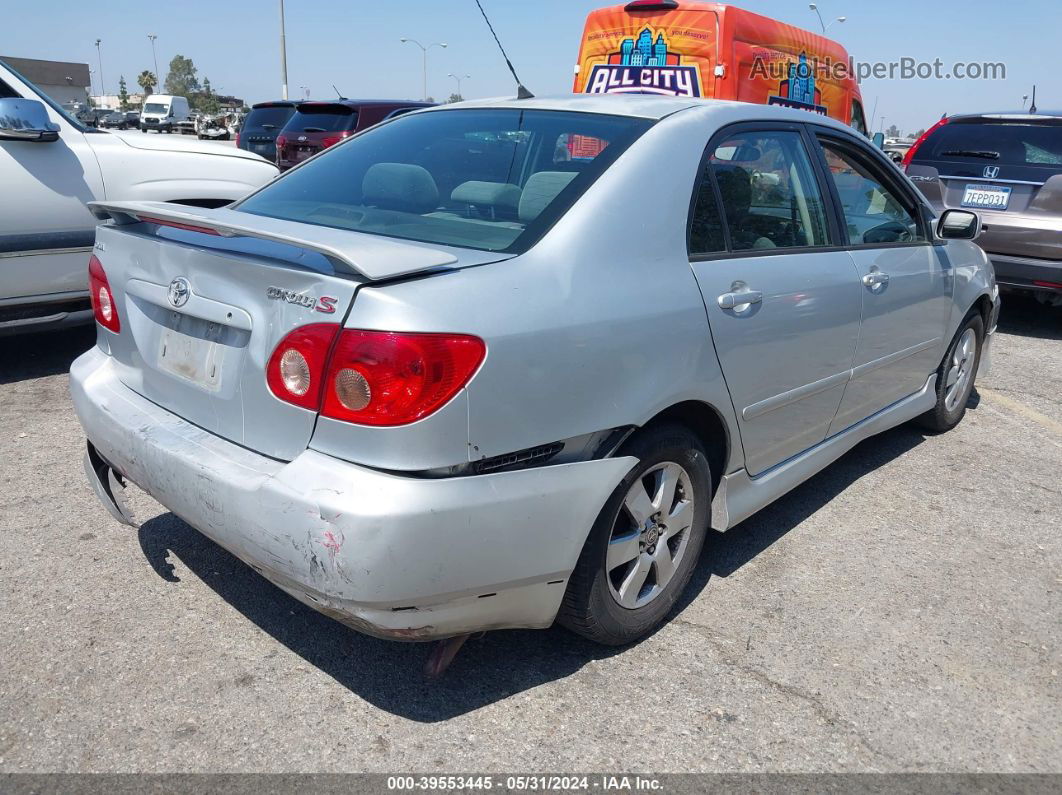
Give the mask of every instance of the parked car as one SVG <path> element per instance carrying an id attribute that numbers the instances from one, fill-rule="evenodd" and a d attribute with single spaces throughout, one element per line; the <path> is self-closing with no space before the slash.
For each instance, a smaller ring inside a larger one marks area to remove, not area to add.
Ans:
<path id="1" fill-rule="evenodd" d="M 236 138 L 237 147 L 256 154 L 272 162 L 276 162 L 276 139 L 287 122 L 295 112 L 296 102 L 285 100 L 275 100 L 254 105 L 244 121 L 241 129 Z"/>
<path id="2" fill-rule="evenodd" d="M 316 158 L 226 209 L 200 210 L 153 202 L 98 202 L 93 209 L 113 222 L 100 228 L 90 266 L 100 343 L 71 366 L 71 396 L 88 439 L 86 472 L 115 519 L 133 523 L 121 491 L 129 480 L 293 596 L 363 632 L 407 641 L 507 627 L 547 627 L 556 620 L 596 641 L 617 645 L 641 638 L 666 617 L 691 577 L 709 527 L 727 531 L 870 436 L 912 418 L 938 433 L 961 422 L 999 307 L 991 266 L 977 245 L 978 216 L 956 208 L 936 218 L 917 190 L 864 136 L 837 121 L 777 106 L 657 97 L 576 95 L 567 98 L 482 101 L 422 110 L 375 127 Z"/>
<path id="3" fill-rule="evenodd" d="M 930 129 L 908 152 L 903 163 L 907 172 L 938 213 L 949 208 L 974 208 L 984 218 L 984 233 L 977 241 L 993 261 L 999 284 L 1005 288 L 1032 292 L 1040 302 L 1062 307 L 1062 111 L 1040 111 L 1036 113 L 1021 112 L 972 114 L 948 117 Z"/>
<path id="4" fill-rule="evenodd" d="M 177 125 L 188 122 L 192 118 L 187 98 L 182 96 L 156 95 L 152 94 L 144 100 L 140 117 L 140 131 L 154 130 L 160 133 L 164 132 L 171 133 L 177 130 Z"/>
<path id="5" fill-rule="evenodd" d="M 121 111 L 111 111 L 101 118 L 99 126 L 105 129 L 120 129 L 122 130 L 137 126 L 139 119 L 139 114 L 135 114 L 134 118 L 130 124 L 129 114 Z"/>
<path id="6" fill-rule="evenodd" d="M 259 187 L 278 173 L 275 167 L 245 153 L 190 141 L 162 141 L 137 134 L 106 132 L 83 126 L 22 77 L 0 61 L 0 184 L 8 197 L 0 216 L 0 261 L 4 272 L 0 284 L 0 333 L 42 329 L 81 322 L 92 323 L 86 267 L 97 223 L 85 202 L 106 199 L 155 199 L 207 206 L 223 205 Z"/>
<path id="7" fill-rule="evenodd" d="M 277 165 L 283 171 L 305 160 L 332 145 L 383 120 L 417 108 L 429 107 L 431 103 L 417 102 L 406 100 L 350 100 L 344 99 L 330 102 L 304 102 L 296 104 L 296 111 L 290 118 L 276 139 Z"/>

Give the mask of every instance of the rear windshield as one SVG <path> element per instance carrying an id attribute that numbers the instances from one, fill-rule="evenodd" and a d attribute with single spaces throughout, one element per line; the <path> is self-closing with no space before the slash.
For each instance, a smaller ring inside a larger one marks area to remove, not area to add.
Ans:
<path id="1" fill-rule="evenodd" d="M 273 107 L 255 108 L 247 116 L 244 126 L 246 131 L 274 130 L 278 132 L 283 128 L 295 111 L 294 107 L 288 106 L 277 106 Z"/>
<path id="2" fill-rule="evenodd" d="M 914 160 L 935 160 L 966 163 L 1016 165 L 1062 165 L 1062 124 L 972 123 L 953 123 L 941 126 L 918 151 Z"/>
<path id="3" fill-rule="evenodd" d="M 287 132 L 336 132 L 355 129 L 357 114 L 353 109 L 342 106 L 327 105 L 311 108 L 303 105 L 288 121 L 284 128 Z"/>
<path id="4" fill-rule="evenodd" d="M 169 107 L 167 104 L 159 103 L 148 103 L 144 105 L 144 111 L 150 113 L 162 113 L 167 112 Z"/>
<path id="5" fill-rule="evenodd" d="M 505 109 L 468 109 L 411 114 L 373 128 L 330 149 L 242 202 L 237 208 L 248 213 L 418 241 L 494 251 L 521 252 L 530 247 L 632 142 L 652 124 L 649 120 L 585 113 Z"/>

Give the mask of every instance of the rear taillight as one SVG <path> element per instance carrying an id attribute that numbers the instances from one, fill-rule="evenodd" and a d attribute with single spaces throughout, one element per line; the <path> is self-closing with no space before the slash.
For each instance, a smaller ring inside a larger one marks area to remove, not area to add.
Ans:
<path id="1" fill-rule="evenodd" d="M 342 331 L 330 360 L 322 410 L 324 416 L 353 423 L 374 426 L 395 426 L 411 423 L 429 415 L 444 405 L 466 385 L 483 361 L 486 351 L 485 343 L 477 337 L 457 334 L 387 332 L 349 329 Z"/>
<path id="2" fill-rule="evenodd" d="M 485 358 L 486 345 L 474 335 L 389 332 L 347 329 L 340 331 L 336 340 L 337 325 L 331 324 L 314 324 L 294 330 L 285 337 L 273 352 L 267 370 L 267 381 L 271 390 L 278 398 L 311 410 L 319 410 L 323 416 L 351 423 L 373 426 L 396 426 L 411 423 L 430 415 L 448 402 L 467 384 Z"/>
<path id="3" fill-rule="evenodd" d="M 322 389 L 324 384 L 329 352 L 339 329 L 338 324 L 312 324 L 295 329 L 284 337 L 274 351 L 267 365 L 267 384 L 274 395 L 280 399 L 298 406 L 316 411 L 320 409 Z"/>
<path id="4" fill-rule="evenodd" d="M 240 145 L 240 132 L 235 133 L 235 145 L 238 149 Z"/>
<path id="5" fill-rule="evenodd" d="M 92 254 L 89 261 L 89 282 L 91 303 L 93 308 L 95 319 L 101 326 L 115 333 L 119 333 L 121 328 L 115 300 L 101 263 L 96 256 Z"/>
<path id="6" fill-rule="evenodd" d="M 948 123 L 948 118 L 945 116 L 923 133 L 905 154 L 902 161 L 902 168 L 906 171 L 917 151 L 934 132 L 940 127 Z"/>
<path id="7" fill-rule="evenodd" d="M 285 147 L 288 141 L 284 135 L 278 135 L 275 141 L 275 146 L 278 158 L 280 157 L 283 147 Z"/>
<path id="8" fill-rule="evenodd" d="M 327 136 L 322 139 L 322 144 L 324 148 L 326 148 L 338 143 L 351 135 L 350 131 L 344 131 L 337 135 Z"/>

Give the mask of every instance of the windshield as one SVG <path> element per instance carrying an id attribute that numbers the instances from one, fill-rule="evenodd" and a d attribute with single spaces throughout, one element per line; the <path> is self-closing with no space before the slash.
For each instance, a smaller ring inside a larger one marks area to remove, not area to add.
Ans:
<path id="1" fill-rule="evenodd" d="M 330 105 L 312 106 L 302 105 L 290 119 L 284 127 L 285 132 L 328 132 L 351 131 L 356 127 L 357 114 L 353 109 L 340 105 Z"/>
<path id="2" fill-rule="evenodd" d="M 160 103 L 148 103 L 144 105 L 144 112 L 158 114 L 167 113 L 169 108 L 168 104 Z"/>
<path id="3" fill-rule="evenodd" d="M 1006 123 L 954 123 L 941 126 L 927 142 L 928 146 L 919 150 L 915 160 L 937 160 L 966 162 L 981 165 L 1025 165 L 1036 166 L 1051 165 L 1062 166 L 1062 123 L 1034 124 Z"/>
<path id="4" fill-rule="evenodd" d="M 406 239 L 494 251 L 521 252 L 530 247 L 652 122 L 643 119 L 569 112 L 503 109 L 430 111 L 407 115 L 383 124 L 330 149 L 237 205 L 239 210 L 265 216 Z"/>
<path id="5" fill-rule="evenodd" d="M 275 106 L 252 109 L 245 122 L 244 129 L 248 131 L 271 130 L 280 131 L 296 110 L 290 106 Z"/>

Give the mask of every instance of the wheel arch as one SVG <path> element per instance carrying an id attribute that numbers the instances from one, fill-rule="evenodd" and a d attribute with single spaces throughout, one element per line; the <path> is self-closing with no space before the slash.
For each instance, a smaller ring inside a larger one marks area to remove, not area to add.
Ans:
<path id="1" fill-rule="evenodd" d="M 686 426 L 696 435 L 701 442 L 707 455 L 712 482 L 713 495 L 730 463 L 732 448 L 731 432 L 722 414 L 713 406 L 705 402 L 694 400 L 686 400 L 672 405 L 656 414 L 641 427 L 645 427 L 665 421 L 673 421 Z"/>

